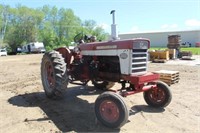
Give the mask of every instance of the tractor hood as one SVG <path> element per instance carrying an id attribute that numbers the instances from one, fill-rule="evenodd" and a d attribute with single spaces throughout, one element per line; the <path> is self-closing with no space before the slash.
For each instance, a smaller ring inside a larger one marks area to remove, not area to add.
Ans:
<path id="1" fill-rule="evenodd" d="M 80 44 L 80 49 L 81 51 L 88 50 L 104 50 L 121 49 L 148 49 L 150 47 L 150 43 L 149 39 L 141 38 L 137 38 L 135 39 L 119 40 L 115 40 L 104 42 L 96 42 L 90 43 Z"/>

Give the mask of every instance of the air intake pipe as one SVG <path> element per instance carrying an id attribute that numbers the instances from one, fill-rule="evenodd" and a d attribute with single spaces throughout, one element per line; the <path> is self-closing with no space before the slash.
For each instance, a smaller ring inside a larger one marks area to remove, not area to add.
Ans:
<path id="1" fill-rule="evenodd" d="M 115 23 L 115 10 L 113 10 L 109 13 L 112 14 L 113 24 L 112 22 L 111 29 L 111 36 L 112 40 L 118 40 L 119 39 L 117 31 L 117 25 Z"/>

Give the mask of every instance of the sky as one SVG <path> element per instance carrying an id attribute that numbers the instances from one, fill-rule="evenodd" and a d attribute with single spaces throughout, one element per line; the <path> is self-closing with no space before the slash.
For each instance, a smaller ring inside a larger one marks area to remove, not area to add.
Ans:
<path id="1" fill-rule="evenodd" d="M 115 10 L 116 23 L 118 28 L 118 34 L 129 33 L 139 33 L 148 32 L 171 31 L 175 31 L 196 30 L 200 30 L 200 0 L 29 0 L 31 1 L 25 0 L 0 0 L 0 4 L 9 5 L 12 7 L 16 7 L 16 5 L 20 4 L 32 8 L 38 8 L 44 5 L 55 6 L 59 8 L 69 8 L 73 10 L 76 16 L 77 16 L 82 20 L 89 20 L 91 19 L 96 21 L 98 25 L 105 29 L 106 32 L 110 33 L 110 26 L 112 23 L 112 16 L 110 13 L 111 10 Z"/>

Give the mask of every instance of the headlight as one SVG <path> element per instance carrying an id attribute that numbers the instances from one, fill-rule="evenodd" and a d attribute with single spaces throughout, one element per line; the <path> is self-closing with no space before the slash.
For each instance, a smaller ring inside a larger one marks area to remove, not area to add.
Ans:
<path id="1" fill-rule="evenodd" d="M 148 41 L 138 40 L 139 41 L 134 41 L 133 44 L 133 49 L 148 49 Z"/>

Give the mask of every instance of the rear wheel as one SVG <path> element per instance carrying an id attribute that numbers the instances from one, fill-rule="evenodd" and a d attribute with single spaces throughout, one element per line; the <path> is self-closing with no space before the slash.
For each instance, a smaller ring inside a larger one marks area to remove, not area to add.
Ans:
<path id="1" fill-rule="evenodd" d="M 67 75 L 66 64 L 63 57 L 62 56 L 59 52 L 55 51 L 50 51 L 52 52 L 45 53 L 42 59 L 41 68 L 41 76 L 42 82 L 46 96 L 49 98 L 58 99 L 56 98 L 61 98 L 64 91 L 67 87 L 68 83 L 68 79 Z"/>
<path id="2" fill-rule="evenodd" d="M 172 98 L 172 94 L 170 90 L 170 89 L 167 84 L 161 81 L 158 81 L 157 84 L 157 88 L 155 89 L 151 89 L 143 93 L 144 94 L 144 98 L 147 104 L 153 107 L 166 107 L 170 103 Z"/>
<path id="3" fill-rule="evenodd" d="M 104 92 L 96 99 L 95 104 L 95 113 L 98 120 L 104 125 L 111 128 L 119 128 L 124 125 L 127 121 L 128 120 L 129 112 L 126 105 L 121 96 L 115 93 L 111 92 Z"/>
<path id="4" fill-rule="evenodd" d="M 93 85 L 98 89 L 103 90 L 108 90 L 114 86 L 116 84 L 114 82 L 102 81 L 92 80 Z"/>

